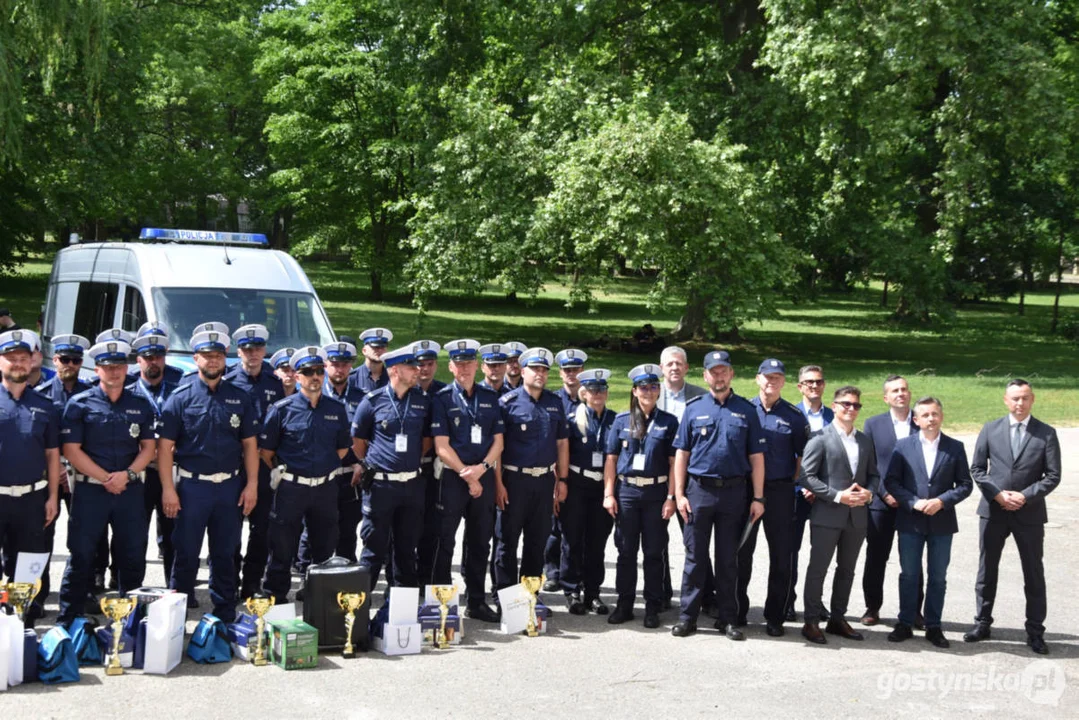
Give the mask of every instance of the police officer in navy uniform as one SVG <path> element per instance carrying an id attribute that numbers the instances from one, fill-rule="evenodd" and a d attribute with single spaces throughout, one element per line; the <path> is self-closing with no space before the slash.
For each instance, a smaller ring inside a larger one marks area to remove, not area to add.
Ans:
<path id="1" fill-rule="evenodd" d="M 412 350 L 418 362 L 418 375 L 417 386 L 430 400 L 440 390 L 447 384 L 434 378 L 438 368 L 438 355 L 441 350 L 440 344 L 432 340 L 419 340 L 412 343 Z M 435 450 L 433 445 L 424 455 L 421 461 L 421 473 L 425 486 L 425 526 L 420 539 L 434 537 L 439 532 L 435 524 L 434 507 L 437 501 L 437 490 L 434 477 Z M 422 580 L 431 576 L 432 567 L 424 564 L 424 559 L 430 559 L 429 555 L 422 557 L 417 547 L 417 567 L 418 577 Z M 392 573 L 392 566 L 387 566 L 387 571 Z M 393 542 L 391 537 L 391 556 Z"/>
<path id="2" fill-rule="evenodd" d="M 56 372 L 43 366 L 44 359 L 41 349 L 42 348 L 40 335 L 32 331 L 24 330 L 28 337 L 33 348 L 31 356 L 31 370 L 27 382 L 28 387 L 34 388 L 44 383 L 49 381 L 55 376 Z"/>
<path id="3" fill-rule="evenodd" d="M 164 324 L 156 321 L 148 321 L 141 326 L 130 343 L 134 349 L 138 344 L 138 339 L 147 335 L 162 337 L 167 341 L 170 335 Z M 183 370 L 170 364 L 163 364 L 162 377 L 175 387 L 180 381 L 184 374 Z M 137 369 L 129 372 L 127 378 L 128 385 L 137 381 L 140 373 Z"/>
<path id="4" fill-rule="evenodd" d="M 502 348 L 506 355 L 505 382 L 509 389 L 515 389 L 519 387 L 522 379 L 520 361 L 519 361 L 521 354 L 528 348 L 525 344 L 518 341 L 509 341 L 502 344 Z"/>
<path id="5" fill-rule="evenodd" d="M 358 535 L 357 530 L 362 520 L 362 496 L 359 484 L 359 464 L 350 444 L 348 451 L 341 460 L 335 484 L 338 489 L 338 538 L 336 544 L 336 554 L 355 562 L 357 558 Z M 337 342 L 324 345 L 322 350 L 327 359 L 325 380 L 322 389 L 323 395 L 334 399 L 345 406 L 347 418 L 350 422 L 366 393 L 351 382 L 350 371 L 358 354 L 355 345 L 343 338 Z M 304 573 L 311 560 L 310 553 L 306 548 L 306 531 L 301 539 L 301 549 L 298 569 Z"/>
<path id="6" fill-rule="evenodd" d="M 557 353 L 554 360 L 559 369 L 562 386 L 556 393 L 561 403 L 568 423 L 573 414 L 580 401 L 578 394 L 580 387 L 578 375 L 587 359 L 587 354 L 578 349 L 570 348 Z M 563 561 L 563 552 L 562 531 L 559 517 L 552 513 L 550 534 L 546 543 L 544 556 L 546 581 L 543 590 L 555 593 L 561 586 L 561 568 Z"/>
<path id="7" fill-rule="evenodd" d="M 619 522 L 615 539 L 618 552 L 616 583 L 619 601 L 607 620 L 611 625 L 632 621 L 637 584 L 637 550 L 643 551 L 645 628 L 657 628 L 664 599 L 664 550 L 668 543 L 668 521 L 675 512 L 675 501 L 669 485 L 675 453 L 673 446 L 679 423 L 675 415 L 658 409 L 657 403 L 660 392 L 660 366 L 653 364 L 643 364 L 633 368 L 627 375 L 633 384 L 629 411 L 618 414 L 607 435 L 603 507 Z"/>
<path id="8" fill-rule="evenodd" d="M 154 411 L 145 399 L 126 390 L 125 386 L 130 345 L 122 341 L 100 342 L 89 350 L 100 382 L 97 386 L 72 398 L 65 407 L 61 427 L 64 454 L 75 470 L 68 530 L 69 557 L 61 585 L 58 623 L 66 626 L 83 613 L 85 600 L 92 584 L 95 549 L 110 524 L 113 534 L 113 555 L 120 592 L 126 593 L 142 585 L 144 579 L 147 528 L 144 504 L 144 470 L 154 457 Z"/>
<path id="9" fill-rule="evenodd" d="M 569 468 L 567 500 L 560 506 L 559 517 L 562 531 L 561 566 L 560 578 L 570 613 L 580 615 L 590 611 L 600 615 L 608 615 L 608 609 L 598 595 L 604 576 L 604 552 L 613 524 L 611 517 L 603 507 L 605 454 L 608 435 L 617 415 L 606 407 L 610 371 L 605 369 L 583 370 L 579 375 L 581 401 L 569 418 Z"/>
<path id="10" fill-rule="evenodd" d="M 265 358 L 269 333 L 266 327 L 260 324 L 248 324 L 237 329 L 232 335 L 240 361 L 226 373 L 225 380 L 248 394 L 254 404 L 260 425 L 269 407 L 284 397 L 283 385 Z M 247 517 L 249 528 L 246 553 L 242 556 L 242 568 L 239 541 L 236 550 L 236 562 L 238 577 L 242 577 L 240 584 L 240 599 L 247 598 L 259 593 L 269 554 L 269 519 L 272 497 L 270 486 L 269 468 L 260 462 L 259 475 L 258 503 Z"/>
<path id="11" fill-rule="evenodd" d="M 389 379 L 382 358 L 393 338 L 393 333 L 385 328 L 370 328 L 362 332 L 360 338 L 364 363 L 350 372 L 349 383 L 364 394 L 385 386 Z"/>
<path id="12" fill-rule="evenodd" d="M 752 573 L 753 558 L 759 529 L 763 525 L 769 552 L 768 590 L 764 607 L 767 635 L 775 637 L 784 635 L 785 608 L 791 569 L 790 563 L 793 542 L 791 520 L 795 511 L 795 481 L 799 474 L 801 458 L 809 435 L 809 425 L 803 413 L 780 396 L 785 383 L 785 367 L 781 360 L 770 358 L 760 364 L 756 378 L 759 394 L 751 400 L 766 439 L 764 496 L 768 510 L 760 523 L 754 523 L 738 555 L 738 625 L 746 625 L 749 605 L 748 588 Z"/>
<path id="13" fill-rule="evenodd" d="M 166 368 L 165 358 L 169 347 L 167 336 L 154 334 L 142 334 L 135 339 L 133 348 L 139 370 L 136 380 L 127 385 L 127 391 L 143 397 L 153 409 L 155 418 L 155 439 L 160 428 L 162 411 L 165 402 L 176 387 L 175 383 L 166 379 Z M 166 585 L 171 573 L 174 557 L 172 536 L 174 529 L 174 520 L 166 516 L 162 502 L 162 489 L 156 456 L 155 444 L 155 458 L 145 469 L 144 505 L 147 524 L 152 513 L 156 512 L 155 539 L 162 559 Z"/>
<path id="14" fill-rule="evenodd" d="M 485 378 L 478 385 L 494 392 L 501 397 L 513 389 L 505 380 L 507 368 L 507 357 L 506 350 L 502 344 L 498 343 L 484 344 L 477 350 L 481 361 L 481 372 Z"/>
<path id="15" fill-rule="evenodd" d="M 312 346 L 298 349 L 290 361 L 299 378 L 299 392 L 270 406 L 259 439 L 260 454 L 265 465 L 273 468 L 275 486 L 270 517 L 270 559 L 263 584 L 264 591 L 282 603 L 286 601 L 291 582 L 290 569 L 304 523 L 308 529 L 308 544 L 314 562 L 323 562 L 333 556 L 337 545 L 338 493 L 335 481 L 341 461 L 351 447 L 350 428 L 344 404 L 322 393 L 326 356 L 322 349 Z"/>
<path id="16" fill-rule="evenodd" d="M 449 367 L 456 380 L 433 395 L 431 429 L 438 458 L 434 480 L 434 502 L 426 509 L 433 516 L 427 527 L 434 529 L 420 544 L 420 564 L 422 569 L 430 568 L 429 574 L 421 577 L 421 583 L 451 584 L 451 567 L 457 530 L 463 518 L 465 522 L 462 568 L 467 596 L 466 617 L 496 623 L 499 616 L 485 603 L 485 574 L 494 525 L 494 502 L 497 468 L 503 445 L 503 421 L 496 392 L 475 383 L 479 342 L 467 338 L 448 342 Z"/>
<path id="17" fill-rule="evenodd" d="M 6 552 L 17 558 L 19 552 L 44 553 L 50 550 L 46 529 L 55 520 L 58 510 L 61 469 L 59 444 L 60 426 L 59 412 L 49 400 L 33 391 L 27 383 L 31 367 L 32 341 L 27 331 L 19 329 L 0 333 L 0 533 Z M 28 615 L 23 619 L 32 628 L 34 619 Z"/>
<path id="18" fill-rule="evenodd" d="M 730 385 L 734 372 L 727 351 L 715 350 L 705 354 L 703 378 L 711 392 L 688 402 L 675 442 L 674 489 L 678 509 L 686 524 L 684 533 L 685 553 L 680 617 L 671 634 L 681 637 L 695 633 L 700 608 L 704 570 L 701 561 L 715 531 L 715 585 L 718 616 L 715 625 L 731 640 L 744 640 L 744 635 L 737 627 L 737 548 L 744 521 L 746 504 L 750 503 L 749 518 L 754 522 L 764 514 L 764 451 L 766 441 L 753 405 L 733 392 Z"/>
<path id="19" fill-rule="evenodd" d="M 285 397 L 292 395 L 297 390 L 297 376 L 290 363 L 291 358 L 295 352 L 295 348 L 288 347 L 278 350 L 271 358 L 270 363 L 273 368 L 275 374 L 281 382 Z"/>
<path id="20" fill-rule="evenodd" d="M 214 614 L 227 624 L 235 618 L 236 590 L 235 551 L 242 531 L 242 516 L 250 514 L 258 502 L 258 462 L 257 435 L 259 422 L 257 410 L 248 393 L 223 380 L 226 368 L 225 355 L 231 341 L 227 332 L 198 330 L 190 342 L 198 370 L 197 376 L 174 391 L 163 407 L 158 454 L 165 514 L 176 519 L 174 535 L 175 559 L 169 587 L 187 594 L 189 607 L 199 607 L 193 593 L 204 535 L 209 535 L 210 593 Z"/>
<path id="21" fill-rule="evenodd" d="M 383 563 L 393 562 L 392 580 L 395 585 L 413 587 L 418 585 L 415 550 L 423 529 L 424 487 L 420 473 L 421 459 L 430 446 L 430 400 L 416 386 L 418 379 L 418 363 L 410 345 L 381 355 L 388 377 L 387 385 L 366 395 L 360 403 L 352 422 L 353 451 L 364 468 L 362 475 L 364 516 L 361 531 L 363 547 L 359 563 L 370 572 L 372 585 L 377 583 Z M 393 557 L 389 557 L 391 535 L 393 539 Z"/>
<path id="22" fill-rule="evenodd" d="M 53 364 L 58 373 L 50 380 L 44 381 L 35 388 L 36 392 L 50 400 L 61 416 L 68 400 L 72 397 L 88 390 L 91 386 L 79 379 L 79 371 L 82 367 L 85 351 L 90 349 L 90 342 L 80 335 L 69 334 L 53 336 Z M 46 572 L 42 575 L 42 587 L 27 612 L 25 616 L 35 621 L 44 616 L 44 603 L 50 592 L 50 573 Z M 72 478 L 70 466 L 65 459 L 61 457 L 62 467 L 60 486 L 60 499 L 70 508 L 71 489 L 70 484 Z M 54 545 L 56 523 L 51 523 L 46 529 L 50 551 Z M 7 568 L 9 576 L 14 573 L 15 556 L 9 558 L 11 567 Z M 100 569 L 103 574 L 107 561 L 107 553 Z"/>
<path id="23" fill-rule="evenodd" d="M 529 348 L 521 355 L 522 385 L 499 399 L 505 428 L 504 447 L 502 459 L 502 483 L 496 486 L 496 590 L 519 583 L 521 576 L 540 576 L 544 566 L 544 545 L 550 533 L 551 509 L 566 499 L 569 456 L 569 431 L 562 403 L 556 395 L 545 388 L 553 355 L 547 348 Z M 518 568 L 517 546 L 523 535 L 523 547 Z"/>
<path id="24" fill-rule="evenodd" d="M 197 325 L 192 332 L 192 337 L 202 332 L 212 333 L 216 333 L 227 338 L 230 336 L 230 329 L 225 323 L 214 321 L 209 321 Z M 197 380 L 200 376 L 200 371 L 196 368 L 183 374 L 177 383 L 177 387 L 183 386 L 192 381 Z M 229 372 L 227 366 L 225 372 Z M 192 347 L 192 352 L 195 352 Z"/>

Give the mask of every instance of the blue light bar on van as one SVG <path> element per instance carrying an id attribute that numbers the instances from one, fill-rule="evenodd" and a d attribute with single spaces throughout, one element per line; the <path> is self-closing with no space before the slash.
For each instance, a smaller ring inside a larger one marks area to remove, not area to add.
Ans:
<path id="1" fill-rule="evenodd" d="M 266 235 L 259 233 L 240 233 L 157 228 L 142 228 L 139 239 L 180 242 L 242 245 L 269 245 Z"/>

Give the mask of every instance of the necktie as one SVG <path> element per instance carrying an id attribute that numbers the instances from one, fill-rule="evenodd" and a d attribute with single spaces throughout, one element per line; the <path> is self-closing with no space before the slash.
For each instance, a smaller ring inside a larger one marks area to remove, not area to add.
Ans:
<path id="1" fill-rule="evenodd" d="M 1018 456 L 1021 444 L 1023 424 L 1018 422 L 1015 426 L 1015 431 L 1013 435 L 1012 445 L 1013 455 L 1013 459 Z"/>

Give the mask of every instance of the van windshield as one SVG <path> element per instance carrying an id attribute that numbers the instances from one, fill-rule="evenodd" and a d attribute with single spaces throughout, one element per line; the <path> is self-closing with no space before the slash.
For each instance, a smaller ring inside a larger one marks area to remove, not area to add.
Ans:
<path id="1" fill-rule="evenodd" d="M 334 341 L 331 330 L 314 296 L 310 294 L 274 290 L 158 287 L 152 289 L 157 320 L 165 324 L 170 333 L 170 352 L 191 352 L 189 342 L 193 328 L 202 322 L 213 321 L 223 322 L 233 331 L 244 325 L 254 323 L 265 325 L 269 331 L 267 356 L 284 347 L 321 346 Z M 236 348 L 230 348 L 230 354 L 234 354 Z"/>

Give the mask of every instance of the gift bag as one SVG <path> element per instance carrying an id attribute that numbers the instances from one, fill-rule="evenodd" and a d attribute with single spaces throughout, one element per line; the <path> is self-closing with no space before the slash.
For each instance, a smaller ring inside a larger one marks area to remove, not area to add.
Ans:
<path id="1" fill-rule="evenodd" d="M 70 635 L 61 627 L 54 627 L 46 633 L 38 647 L 38 677 L 44 684 L 55 684 L 67 682 L 76 682 L 80 680 L 78 659 Z"/>
<path id="2" fill-rule="evenodd" d="M 189 642 L 187 652 L 188 656 L 197 663 L 207 664 L 229 662 L 233 657 L 225 624 L 217 617 L 207 612 L 202 618 L 196 627 Z"/>
<path id="3" fill-rule="evenodd" d="M 103 664 L 104 656 L 96 637 L 96 631 L 98 624 L 96 618 L 80 617 L 71 622 L 69 632 L 79 666 L 98 665 Z"/>
<path id="4" fill-rule="evenodd" d="M 145 621 L 146 637 L 144 671 L 151 674 L 166 674 L 179 665 L 182 659 L 187 602 L 186 594 L 179 593 L 164 596 L 149 605 Z"/>

